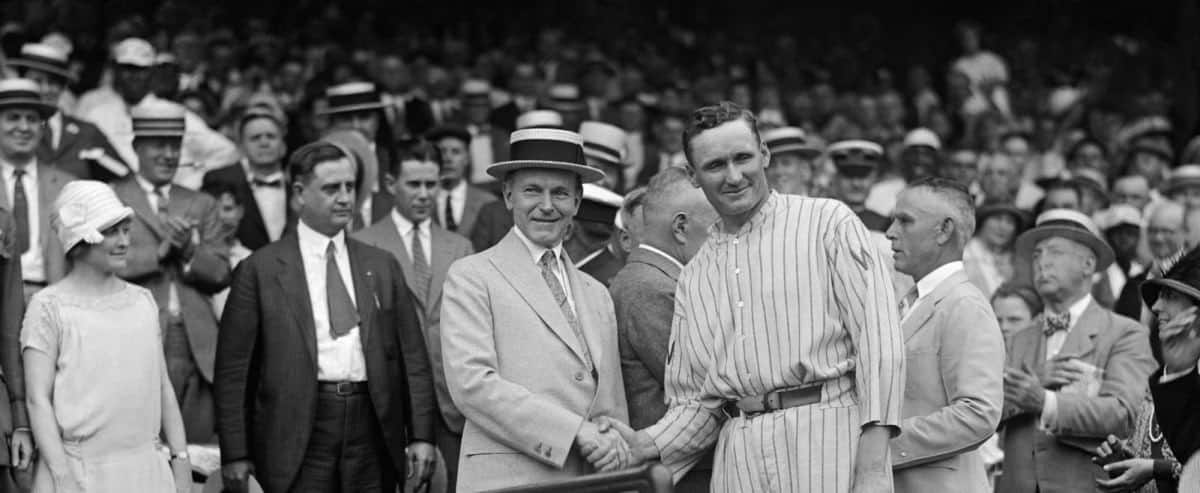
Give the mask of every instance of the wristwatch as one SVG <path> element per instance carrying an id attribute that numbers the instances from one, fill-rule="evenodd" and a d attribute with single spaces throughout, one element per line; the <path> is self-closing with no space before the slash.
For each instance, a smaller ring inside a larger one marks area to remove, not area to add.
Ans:
<path id="1" fill-rule="evenodd" d="M 189 453 L 185 450 L 179 452 L 175 452 L 171 454 L 171 461 L 180 460 L 185 460 L 185 461 L 189 460 Z"/>

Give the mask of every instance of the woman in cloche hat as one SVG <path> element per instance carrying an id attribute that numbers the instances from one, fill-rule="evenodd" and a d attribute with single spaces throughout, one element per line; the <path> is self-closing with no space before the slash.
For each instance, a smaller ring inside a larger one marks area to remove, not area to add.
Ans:
<path id="1" fill-rule="evenodd" d="M 31 426 L 39 451 L 34 477 L 33 492 L 190 492 L 192 484 L 183 423 L 166 370 L 159 331 L 158 308 L 149 290 L 127 283 L 116 275 L 128 266 L 129 230 L 134 211 L 121 203 L 110 187 L 98 181 L 76 181 L 66 184 L 53 206 L 52 225 L 71 265 L 68 276 L 35 294 L 28 305 L 20 337 Z M 158 441 L 164 435 L 170 459 Z"/>

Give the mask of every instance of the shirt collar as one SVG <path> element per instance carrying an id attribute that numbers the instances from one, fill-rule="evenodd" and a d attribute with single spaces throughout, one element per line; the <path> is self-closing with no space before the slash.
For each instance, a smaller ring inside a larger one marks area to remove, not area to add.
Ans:
<path id="1" fill-rule="evenodd" d="M 0 157 L 0 170 L 2 173 L 3 178 L 7 179 L 13 177 L 16 166 L 4 159 Z M 28 179 L 36 179 L 38 166 L 36 156 L 24 167 L 26 173 L 25 176 Z"/>
<path id="2" fill-rule="evenodd" d="M 396 226 L 401 238 L 405 238 L 414 227 L 414 224 L 397 211 L 394 208 L 391 212 L 391 217 Z M 416 226 L 422 234 L 429 235 L 431 219 L 426 219 Z"/>
<path id="3" fill-rule="evenodd" d="M 684 266 L 681 262 L 672 256 L 653 246 L 643 243 L 637 246 L 646 251 L 651 253 L 656 254 L 665 258 L 682 270 Z"/>
<path id="4" fill-rule="evenodd" d="M 769 191 L 762 205 L 755 214 L 739 231 L 733 232 L 724 232 L 723 229 L 724 220 L 719 218 L 710 228 L 710 237 L 722 240 L 743 235 L 760 226 L 773 211 L 779 200 L 777 192 Z"/>
<path id="5" fill-rule="evenodd" d="M 922 299 L 931 293 L 941 284 L 952 275 L 964 269 L 964 265 L 962 261 L 954 261 L 943 265 L 935 269 L 919 280 L 916 284 L 918 299 Z"/>
<path id="6" fill-rule="evenodd" d="M 562 243 L 560 242 L 552 248 L 548 249 L 532 242 L 520 229 L 518 226 L 514 226 L 513 229 L 518 237 L 526 247 L 535 265 L 540 264 L 540 260 L 544 253 L 548 250 L 552 251 L 556 257 L 565 265 L 567 263 L 564 258 Z"/>
<path id="7" fill-rule="evenodd" d="M 257 177 L 254 172 L 247 158 L 242 158 L 241 163 L 248 181 L 252 181 Z M 267 181 L 279 180 L 284 182 L 284 173 L 280 169 L 266 176 L 262 177 L 258 177 L 260 180 Z"/>
<path id="8" fill-rule="evenodd" d="M 462 179 L 452 188 L 446 191 L 449 197 L 456 199 L 464 199 L 467 191 L 467 183 L 466 179 Z"/>
<path id="9" fill-rule="evenodd" d="M 1081 318 L 1084 312 L 1093 299 L 1092 295 L 1089 293 L 1069 307 L 1068 311 L 1070 315 L 1070 324 L 1073 328 Z"/>
<path id="10" fill-rule="evenodd" d="M 335 236 L 330 237 L 316 231 L 302 221 L 297 221 L 297 232 L 300 248 L 303 255 L 324 256 L 330 241 L 333 241 L 337 250 L 344 253 L 346 248 L 345 237 L 345 230 L 340 230 Z"/>
<path id="11" fill-rule="evenodd" d="M 156 187 L 139 174 L 135 174 L 136 180 L 145 193 L 151 195 L 156 195 L 156 190 L 161 189 L 164 196 L 169 197 L 171 189 L 171 184 L 169 183 L 160 187 Z"/>

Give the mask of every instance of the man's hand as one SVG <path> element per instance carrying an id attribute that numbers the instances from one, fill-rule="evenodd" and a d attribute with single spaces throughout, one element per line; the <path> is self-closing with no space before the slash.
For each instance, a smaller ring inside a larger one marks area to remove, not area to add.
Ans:
<path id="1" fill-rule="evenodd" d="M 1078 358 L 1067 356 L 1067 357 L 1055 355 L 1052 359 L 1048 361 L 1045 369 L 1044 388 L 1051 390 L 1056 390 L 1064 386 L 1083 380 L 1087 375 L 1081 367 L 1076 362 Z"/>
<path id="2" fill-rule="evenodd" d="M 231 493 L 243 493 L 247 491 L 247 487 L 250 476 L 254 474 L 254 465 L 248 460 L 239 460 L 222 465 L 222 474 L 225 491 Z"/>
<path id="3" fill-rule="evenodd" d="M 28 469 L 32 461 L 34 450 L 34 446 L 32 436 L 30 431 L 26 429 L 16 430 L 12 435 L 10 446 L 10 455 L 13 467 L 19 470 L 24 470 Z"/>
<path id="4" fill-rule="evenodd" d="M 175 252 L 184 260 L 190 259 L 194 245 L 195 227 L 197 226 L 191 221 L 182 217 L 170 216 L 163 216 L 162 223 L 168 234 L 168 241 Z"/>
<path id="5" fill-rule="evenodd" d="M 1006 368 L 1004 376 L 1004 390 L 1006 402 L 1010 402 L 1019 409 L 1028 413 L 1041 413 L 1044 405 L 1044 389 L 1038 379 L 1029 372 L 1013 368 Z"/>
<path id="6" fill-rule="evenodd" d="M 1098 490 L 1105 493 L 1112 493 L 1134 491 L 1153 479 L 1154 459 L 1136 458 L 1117 462 L 1104 466 L 1104 470 L 1111 475 L 1116 474 L 1118 475 L 1110 479 L 1097 479 Z"/>
<path id="7" fill-rule="evenodd" d="M 1168 374 L 1194 370 L 1200 357 L 1200 334 L 1197 334 L 1197 330 L 1194 326 L 1162 341 L 1162 352 L 1164 363 L 1164 370 Z"/>
<path id="8" fill-rule="evenodd" d="M 416 489 L 420 490 L 422 486 L 427 485 L 429 480 L 437 466 L 437 455 L 435 446 L 427 442 L 418 441 L 411 444 L 406 448 L 406 454 L 408 462 L 408 478 L 416 478 L 418 482 Z"/>
<path id="9" fill-rule="evenodd" d="M 855 459 L 850 493 L 889 493 L 893 491 L 892 472 L 888 456 L 889 452 L 888 443 L 891 437 L 890 431 L 887 427 L 875 425 L 867 425 L 860 433 L 857 453 Z"/>
<path id="10" fill-rule="evenodd" d="M 584 422 L 576 438 L 576 444 L 579 448 L 580 453 L 597 469 L 602 472 L 606 472 L 623 468 L 628 461 L 630 454 L 628 446 L 620 436 L 613 432 L 602 432 L 595 423 Z"/>
<path id="11" fill-rule="evenodd" d="M 644 431 L 635 431 L 628 425 L 618 420 L 606 416 L 602 416 L 595 419 L 601 431 L 616 431 L 629 446 L 631 455 L 627 467 L 634 467 L 646 462 L 660 459 L 660 452 L 652 438 Z"/>

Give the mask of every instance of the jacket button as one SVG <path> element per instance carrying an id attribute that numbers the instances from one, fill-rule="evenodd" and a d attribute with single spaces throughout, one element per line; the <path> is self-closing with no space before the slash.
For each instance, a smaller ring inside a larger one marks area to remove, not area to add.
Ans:
<path id="1" fill-rule="evenodd" d="M 906 457 L 908 456 L 907 452 L 901 452 L 900 455 L 902 457 Z"/>
<path id="2" fill-rule="evenodd" d="M 575 380 L 578 381 L 582 382 L 584 380 L 585 376 L 583 372 L 576 372 L 574 376 Z"/>

